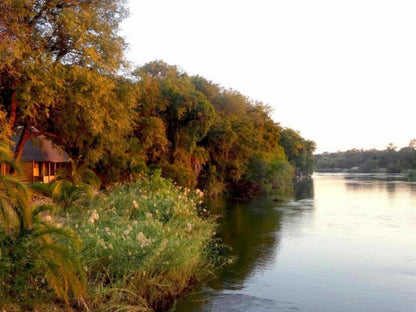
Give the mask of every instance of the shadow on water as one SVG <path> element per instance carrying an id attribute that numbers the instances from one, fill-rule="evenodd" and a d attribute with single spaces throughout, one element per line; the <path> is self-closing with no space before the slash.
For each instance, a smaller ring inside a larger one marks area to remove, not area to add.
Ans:
<path id="1" fill-rule="evenodd" d="M 309 199 L 315 198 L 314 197 L 314 190 L 313 179 L 305 179 L 295 184 L 294 191 L 294 196 L 296 200 Z"/>
<path id="2" fill-rule="evenodd" d="M 277 253 L 280 242 L 280 230 L 282 226 L 282 221 L 287 211 L 291 209 L 296 210 L 296 205 L 285 205 L 274 202 L 270 197 L 261 197 L 249 202 L 229 201 L 219 198 L 208 203 L 208 207 L 213 214 L 220 215 L 218 235 L 226 245 L 232 248 L 231 254 L 237 257 L 234 263 L 216 272 L 216 278 L 210 281 L 203 290 L 199 289 L 195 294 L 189 296 L 174 311 L 218 311 L 214 306 L 218 301 L 237 299 L 232 296 L 227 295 L 223 292 L 242 289 L 246 280 L 257 271 L 265 269 L 276 261 Z M 313 197 L 313 180 L 305 180 L 295 186 L 295 198 L 301 200 Z M 252 300 L 250 302 L 257 305 L 259 309 L 265 303 Z M 276 209 L 278 205 L 287 208 L 281 209 Z M 222 307 L 227 303 L 221 302 Z M 295 213 L 303 213 L 299 211 Z"/>

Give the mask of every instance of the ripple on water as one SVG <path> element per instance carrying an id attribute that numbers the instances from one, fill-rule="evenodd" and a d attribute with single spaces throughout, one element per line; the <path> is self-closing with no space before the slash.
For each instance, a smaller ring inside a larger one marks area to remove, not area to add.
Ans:
<path id="1" fill-rule="evenodd" d="M 286 203 L 282 205 L 275 207 L 276 210 L 288 213 L 290 213 L 294 211 L 301 211 L 310 210 L 314 208 L 314 200 L 312 199 L 303 199 L 301 200 L 295 201 L 293 200 Z"/>
<path id="2" fill-rule="evenodd" d="M 221 312 L 225 311 L 234 312 L 261 312 L 284 311 L 300 311 L 300 309 L 290 302 L 285 302 L 269 299 L 256 297 L 243 294 L 227 294 L 222 294 L 214 295 L 210 300 L 210 302 L 204 307 L 204 311 Z"/>

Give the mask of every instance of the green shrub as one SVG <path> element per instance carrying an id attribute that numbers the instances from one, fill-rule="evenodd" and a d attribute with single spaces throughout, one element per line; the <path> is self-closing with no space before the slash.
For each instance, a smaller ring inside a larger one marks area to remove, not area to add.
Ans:
<path id="1" fill-rule="evenodd" d="M 98 178 L 93 171 L 88 168 L 86 164 L 79 165 L 76 161 L 70 159 L 71 166 L 70 170 L 66 169 L 60 170 L 53 186 L 52 197 L 56 203 L 63 207 L 64 212 L 65 211 L 77 202 L 83 199 L 91 199 L 94 194 L 94 190 L 99 188 L 100 182 Z"/>
<path id="2" fill-rule="evenodd" d="M 55 186 L 55 183 L 43 183 L 37 182 L 35 183 L 30 185 L 30 188 L 35 191 L 48 197 L 52 198 L 53 194 L 53 190 Z"/>
<path id="3" fill-rule="evenodd" d="M 18 232 L 7 232 L 3 230 L 0 233 L 0 293 L 2 298 L 8 298 L 26 309 L 31 308 L 46 298 L 52 299 L 56 296 L 63 299 L 69 305 L 70 292 L 76 297 L 81 297 L 85 295 L 85 279 L 80 260 L 76 251 L 80 249 L 80 242 L 76 235 L 70 230 L 50 222 L 46 222 L 40 218 L 40 214 L 45 208 L 41 207 L 33 211 L 32 222 L 30 226 Z M 54 290 L 55 295 L 50 291 Z"/>
<path id="4" fill-rule="evenodd" d="M 84 243 L 83 256 L 83 264 L 87 269 L 87 274 L 90 285 L 93 289 L 97 306 L 105 301 L 105 306 L 135 305 L 144 309 L 162 310 L 171 304 L 174 299 L 181 295 L 186 288 L 195 283 L 202 266 L 207 262 L 205 249 L 214 234 L 215 224 L 211 218 L 200 217 L 206 213 L 197 207 L 202 197 L 202 192 L 177 187 L 171 182 L 162 178 L 157 174 L 130 185 L 119 186 L 107 195 L 102 194 L 96 197 L 86 211 L 79 212 L 78 216 L 67 220 L 81 236 Z"/>
<path id="5" fill-rule="evenodd" d="M 76 251 L 80 249 L 80 241 L 72 231 L 52 222 L 52 217 L 42 219 L 41 215 L 52 208 L 43 206 L 33 209 L 29 204 L 29 197 L 25 186 L 10 176 L 0 176 L 0 297 L 2 302 L 8 302 L 12 305 L 18 305 L 24 311 L 33 309 L 37 303 L 46 297 L 50 300 L 59 296 L 68 306 L 71 294 L 81 300 L 85 293 L 85 280 L 80 261 Z M 15 167 L 10 154 L 0 147 L 0 163 L 6 163 Z"/>

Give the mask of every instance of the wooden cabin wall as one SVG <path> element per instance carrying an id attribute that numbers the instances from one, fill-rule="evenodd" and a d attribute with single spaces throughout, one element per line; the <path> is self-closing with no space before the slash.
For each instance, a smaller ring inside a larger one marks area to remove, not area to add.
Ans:
<path id="1" fill-rule="evenodd" d="M 56 176 L 60 170 L 65 168 L 69 170 L 71 169 L 70 163 L 64 162 L 65 163 L 42 162 L 24 162 L 22 161 L 17 163 L 21 173 L 19 177 L 19 181 L 26 183 L 42 182 L 47 183 L 51 182 Z M 4 175 L 8 174 L 9 170 L 9 166 L 5 164 L 0 164 L 0 175 Z M 34 171 L 34 166 L 37 166 L 38 169 Z M 36 176 L 33 176 L 35 172 Z"/>
<path id="2" fill-rule="evenodd" d="M 32 162 L 19 162 L 18 165 L 21 171 L 21 175 L 19 179 L 20 180 L 23 182 L 30 183 L 32 183 L 33 167 L 33 166 Z"/>

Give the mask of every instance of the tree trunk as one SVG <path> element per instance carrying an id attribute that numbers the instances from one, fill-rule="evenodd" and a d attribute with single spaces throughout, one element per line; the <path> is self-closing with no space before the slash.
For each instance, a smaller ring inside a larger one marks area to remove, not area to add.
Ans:
<path id="1" fill-rule="evenodd" d="M 17 161 L 20 159 L 23 151 L 24 146 L 30 137 L 29 134 L 29 128 L 28 126 L 24 126 L 18 142 L 15 149 L 14 155 L 14 159 Z"/>
<path id="2" fill-rule="evenodd" d="M 16 113 L 18 105 L 18 101 L 16 98 L 16 91 L 14 91 L 11 98 L 10 111 L 9 120 L 10 130 L 13 131 L 15 127 L 16 117 Z"/>

